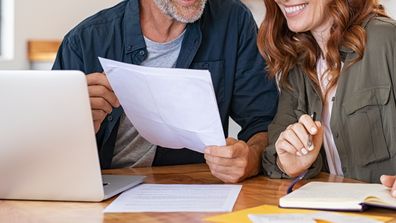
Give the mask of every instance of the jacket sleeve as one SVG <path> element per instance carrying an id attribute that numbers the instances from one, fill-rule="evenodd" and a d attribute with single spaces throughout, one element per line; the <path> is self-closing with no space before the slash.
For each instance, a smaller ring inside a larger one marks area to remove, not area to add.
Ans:
<path id="1" fill-rule="evenodd" d="M 277 113 L 272 123 L 270 124 L 269 129 L 268 138 L 269 136 L 269 145 L 266 149 L 262 155 L 262 159 L 263 171 L 265 175 L 271 178 L 290 178 L 289 176 L 281 171 L 276 164 L 277 154 L 275 147 L 275 144 L 281 133 L 291 124 L 298 122 L 299 117 L 304 113 L 296 112 L 298 104 L 298 97 L 291 92 L 291 90 L 285 89 L 281 91 L 279 100 L 278 109 Z M 320 154 L 317 159 L 309 169 L 307 174 L 306 174 L 305 178 L 311 178 L 319 174 L 322 168 L 322 158 Z"/>
<path id="2" fill-rule="evenodd" d="M 238 55 L 233 93 L 230 112 L 230 115 L 242 128 L 238 135 L 239 139 L 246 141 L 255 134 L 259 132 L 267 132 L 269 124 L 272 120 L 275 114 L 278 94 L 276 87 L 275 81 L 268 78 L 266 74 L 264 61 L 259 52 L 256 45 L 257 37 L 257 26 L 250 11 L 246 10 L 241 16 L 239 23 L 239 32 Z"/>
<path id="3" fill-rule="evenodd" d="M 86 74 L 87 74 L 85 63 L 83 59 L 83 51 L 78 42 L 74 40 L 68 33 L 64 39 L 61 44 L 60 48 L 58 50 L 57 54 L 56 59 L 52 68 L 54 70 L 77 70 L 81 71 Z M 100 149 L 103 142 L 103 138 L 105 133 L 105 128 L 103 124 L 96 135 L 97 146 L 98 144 Z"/>
<path id="4" fill-rule="evenodd" d="M 84 72 L 84 63 L 82 57 L 82 53 L 75 42 L 71 40 L 69 35 L 67 35 L 62 42 L 59 49 L 58 50 L 56 58 L 54 64 L 52 68 L 54 70 L 77 70 Z"/>

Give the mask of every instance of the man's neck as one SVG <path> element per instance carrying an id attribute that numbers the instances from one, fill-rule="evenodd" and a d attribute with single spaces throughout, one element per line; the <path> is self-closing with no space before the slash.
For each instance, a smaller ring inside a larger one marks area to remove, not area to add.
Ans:
<path id="1" fill-rule="evenodd" d="M 152 0 L 140 0 L 140 14 L 141 26 L 144 36 L 148 38 L 153 41 L 162 43 L 171 41 L 175 39 L 185 30 L 186 24 L 178 21 L 163 13 L 155 4 Z"/>

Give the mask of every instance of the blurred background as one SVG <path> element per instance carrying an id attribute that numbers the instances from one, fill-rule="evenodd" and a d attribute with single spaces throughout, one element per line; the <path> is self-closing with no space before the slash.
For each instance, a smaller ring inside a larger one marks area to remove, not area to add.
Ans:
<path id="1" fill-rule="evenodd" d="M 65 34 L 82 20 L 102 9 L 110 7 L 121 1 L 119 0 L 66 0 L 62 1 L 58 0 L 0 0 L 0 69 L 50 69 L 52 65 L 59 44 Z M 242 0 L 251 10 L 257 23 L 260 24 L 265 14 L 265 9 L 263 0 Z M 381 0 L 380 2 L 384 5 L 390 15 L 396 19 L 396 0 Z M 235 137 L 240 128 L 236 124 L 231 123 L 230 135 Z"/>

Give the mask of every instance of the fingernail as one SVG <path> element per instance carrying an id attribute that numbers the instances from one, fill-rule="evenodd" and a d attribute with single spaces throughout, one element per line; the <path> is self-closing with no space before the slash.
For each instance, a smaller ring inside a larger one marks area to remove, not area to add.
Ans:
<path id="1" fill-rule="evenodd" d="M 308 154 L 308 151 L 304 148 L 302 150 L 301 148 L 301 152 L 305 155 Z"/>
<path id="2" fill-rule="evenodd" d="M 311 129 L 311 133 L 316 133 L 317 132 L 317 128 L 313 127 Z"/>
<path id="3" fill-rule="evenodd" d="M 299 152 L 295 153 L 299 156 L 301 156 L 303 155 Z"/>
<path id="4" fill-rule="evenodd" d="M 385 179 L 385 175 L 381 175 L 380 180 L 382 183 Z"/>
<path id="5" fill-rule="evenodd" d="M 314 150 L 314 145 L 313 144 L 309 146 L 308 149 L 310 151 Z"/>

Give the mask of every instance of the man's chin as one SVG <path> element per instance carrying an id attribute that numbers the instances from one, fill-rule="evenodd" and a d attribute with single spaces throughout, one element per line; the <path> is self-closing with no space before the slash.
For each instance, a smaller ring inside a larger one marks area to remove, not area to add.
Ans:
<path id="1" fill-rule="evenodd" d="M 200 19 L 202 15 L 202 12 L 199 12 L 199 15 L 198 13 L 195 15 L 188 14 L 188 16 L 181 15 L 175 14 L 171 15 L 171 17 L 180 22 L 185 23 L 193 23 Z"/>
<path id="2" fill-rule="evenodd" d="M 181 2 L 174 3 L 169 0 L 156 0 L 154 1 L 161 10 L 162 11 L 169 16 L 178 21 L 184 23 L 193 23 L 201 18 L 207 1 L 205 0 L 192 1 L 188 0 L 185 1 L 186 7 L 182 4 L 177 4 Z"/>

